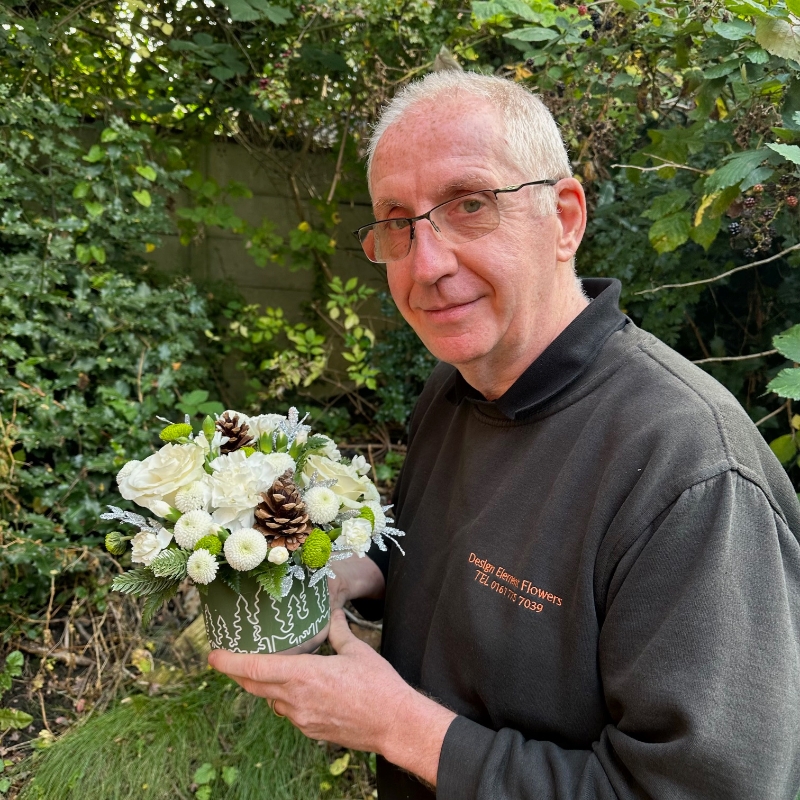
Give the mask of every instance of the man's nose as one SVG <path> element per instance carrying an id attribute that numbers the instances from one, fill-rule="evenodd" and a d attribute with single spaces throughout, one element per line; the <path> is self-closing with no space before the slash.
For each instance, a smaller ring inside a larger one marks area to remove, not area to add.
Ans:
<path id="1" fill-rule="evenodd" d="M 445 239 L 433 222 L 423 219 L 415 223 L 414 237 L 409 255 L 413 280 L 417 283 L 425 285 L 433 285 L 441 278 L 455 273 L 458 268 L 458 263 L 449 242 Z"/>

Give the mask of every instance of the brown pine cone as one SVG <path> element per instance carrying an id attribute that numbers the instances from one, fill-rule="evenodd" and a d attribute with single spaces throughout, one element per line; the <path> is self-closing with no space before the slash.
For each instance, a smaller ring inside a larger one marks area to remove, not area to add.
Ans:
<path id="1" fill-rule="evenodd" d="M 220 446 L 221 455 L 233 452 L 244 447 L 253 445 L 254 439 L 250 432 L 249 427 L 244 421 L 240 422 L 238 414 L 226 412 L 216 420 L 216 428 L 223 436 L 228 437 L 228 441 Z"/>
<path id="2" fill-rule="evenodd" d="M 305 541 L 313 527 L 306 512 L 306 508 L 299 491 L 293 480 L 293 470 L 288 470 L 278 477 L 268 491 L 261 494 L 262 500 L 256 508 L 254 528 L 259 531 L 267 538 L 269 547 L 284 546 L 290 551 L 297 550 Z"/>

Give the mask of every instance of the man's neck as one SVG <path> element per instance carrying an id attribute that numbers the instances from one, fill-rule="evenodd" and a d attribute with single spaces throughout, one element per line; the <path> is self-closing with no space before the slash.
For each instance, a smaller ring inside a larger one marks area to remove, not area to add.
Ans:
<path id="1" fill-rule="evenodd" d="M 495 400 L 503 395 L 527 369 L 588 305 L 589 301 L 582 292 L 578 281 L 574 281 L 564 293 L 556 313 L 548 313 L 547 318 L 539 321 L 544 323 L 533 332 L 527 346 L 513 353 L 505 352 L 493 353 L 470 362 L 455 365 L 467 382 L 488 400 Z"/>

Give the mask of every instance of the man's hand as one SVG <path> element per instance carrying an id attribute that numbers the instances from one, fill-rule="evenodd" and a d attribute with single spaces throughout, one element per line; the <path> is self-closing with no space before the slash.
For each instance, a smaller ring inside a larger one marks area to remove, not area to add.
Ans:
<path id="1" fill-rule="evenodd" d="M 248 692 L 274 702 L 275 712 L 286 717 L 309 738 L 329 740 L 346 747 L 380 753 L 393 762 L 417 774 L 430 783 L 435 784 L 442 741 L 454 714 L 412 689 L 382 657 L 351 633 L 342 609 L 337 609 L 332 612 L 329 641 L 337 653 L 333 656 L 293 655 L 257 655 L 235 654 L 223 650 L 213 651 L 208 658 L 211 666 L 231 677 Z"/>
<path id="2" fill-rule="evenodd" d="M 336 578 L 328 580 L 331 610 L 343 607 L 348 600 L 360 598 L 368 598 L 379 599 L 383 597 L 385 589 L 385 581 L 381 571 L 371 558 L 367 557 L 359 558 L 354 556 L 338 562 L 334 566 Z"/>

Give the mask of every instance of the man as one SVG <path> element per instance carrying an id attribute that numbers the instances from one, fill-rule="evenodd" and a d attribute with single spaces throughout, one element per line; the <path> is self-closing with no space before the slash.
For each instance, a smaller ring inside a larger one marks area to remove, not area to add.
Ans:
<path id="1" fill-rule="evenodd" d="M 209 661 L 272 704 L 308 735 L 379 753 L 379 797 L 394 798 L 635 798 L 795 798 L 800 778 L 800 510 L 787 477 L 737 402 L 711 378 L 631 323 L 617 308 L 619 285 L 612 281 L 577 281 L 572 262 L 585 228 L 586 206 L 553 120 L 538 100 L 513 83 L 467 73 L 439 72 L 407 88 L 386 110 L 372 140 L 369 176 L 376 221 L 358 232 L 368 258 L 386 263 L 391 293 L 401 312 L 440 363 L 427 383 L 411 423 L 409 451 L 395 498 L 406 554 L 342 562 L 331 585 L 334 606 L 352 598 L 385 598 L 383 658 L 352 637 L 340 610 L 333 614 L 329 637 L 337 656 L 239 656 L 216 651 Z"/>

